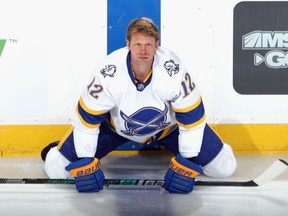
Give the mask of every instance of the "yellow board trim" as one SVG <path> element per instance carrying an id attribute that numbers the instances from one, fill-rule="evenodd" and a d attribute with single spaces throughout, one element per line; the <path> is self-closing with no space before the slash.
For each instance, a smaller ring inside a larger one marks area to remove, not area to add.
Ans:
<path id="1" fill-rule="evenodd" d="M 237 153 L 279 153 L 288 154 L 288 124 L 216 124 L 212 125 L 212 127 L 221 137 L 224 142 L 230 144 Z"/>
<path id="2" fill-rule="evenodd" d="M 221 137 L 224 142 L 230 144 L 236 153 L 259 153 L 268 154 L 273 153 L 288 154 L 288 124 L 209 124 Z M 68 124 L 63 125 L 0 125 L 0 157 L 13 156 L 35 156 L 40 157 L 41 150 L 50 143 L 57 141 L 62 139 L 72 126 Z M 124 151 L 113 151 L 112 154 L 120 154 Z M 138 151 L 132 150 L 130 152 L 136 152 Z"/>
<path id="3" fill-rule="evenodd" d="M 50 143 L 60 140 L 71 127 L 71 125 L 65 125 L 0 125 L 0 157 L 11 156 L 40 156 L 40 151 Z"/>

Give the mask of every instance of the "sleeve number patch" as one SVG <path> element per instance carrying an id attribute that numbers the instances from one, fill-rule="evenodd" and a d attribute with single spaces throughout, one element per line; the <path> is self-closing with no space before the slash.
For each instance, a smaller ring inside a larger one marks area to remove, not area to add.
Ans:
<path id="1" fill-rule="evenodd" d="M 98 99 L 98 98 L 100 94 L 103 90 L 103 89 L 102 85 L 96 84 L 94 82 L 95 78 L 94 78 L 91 83 L 87 86 L 88 94 L 89 94 L 96 99 Z"/>
<path id="2" fill-rule="evenodd" d="M 181 83 L 181 84 L 183 91 L 184 95 L 182 96 L 184 97 L 188 96 L 193 90 L 195 86 L 195 85 L 192 81 L 190 75 L 187 73 L 186 72 L 184 80 Z"/>

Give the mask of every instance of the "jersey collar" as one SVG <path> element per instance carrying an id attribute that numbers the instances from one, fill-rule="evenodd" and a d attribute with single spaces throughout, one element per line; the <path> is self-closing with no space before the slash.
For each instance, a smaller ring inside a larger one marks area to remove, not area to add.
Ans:
<path id="1" fill-rule="evenodd" d="M 135 78 L 132 68 L 131 63 L 131 51 L 129 51 L 127 55 L 126 61 L 128 72 L 129 75 L 132 82 L 135 86 L 137 90 L 138 91 L 142 91 L 150 84 L 152 77 L 152 68 L 151 70 L 148 74 L 144 81 L 142 82 L 141 82 L 136 79 Z"/>

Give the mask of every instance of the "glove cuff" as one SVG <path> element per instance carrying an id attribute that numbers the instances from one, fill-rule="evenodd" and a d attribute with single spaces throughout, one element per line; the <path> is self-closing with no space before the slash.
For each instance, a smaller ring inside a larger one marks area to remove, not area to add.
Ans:
<path id="1" fill-rule="evenodd" d="M 72 176 L 77 177 L 90 175 L 96 172 L 100 167 L 100 163 L 98 159 L 96 158 L 85 158 L 71 164 L 66 167 L 66 169 Z"/>
<path id="2" fill-rule="evenodd" d="M 203 173 L 203 171 L 201 167 L 194 163 L 184 158 L 179 155 L 176 156 L 178 157 L 173 157 L 170 162 L 169 167 L 172 171 L 180 175 L 190 178 L 194 178 Z M 180 162 L 179 160 L 180 158 Z"/>

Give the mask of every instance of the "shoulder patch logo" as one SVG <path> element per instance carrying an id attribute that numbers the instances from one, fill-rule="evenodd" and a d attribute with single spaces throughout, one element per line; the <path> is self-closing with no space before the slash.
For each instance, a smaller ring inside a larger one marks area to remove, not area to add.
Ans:
<path id="1" fill-rule="evenodd" d="M 177 64 L 172 60 L 168 60 L 170 61 L 166 61 L 164 65 L 164 67 L 169 75 L 171 76 L 178 73 L 179 71 L 179 64 Z"/>
<path id="2" fill-rule="evenodd" d="M 116 71 L 116 66 L 114 65 L 105 65 L 105 68 L 103 68 L 100 70 L 101 74 L 105 77 L 104 78 L 107 76 L 114 77 L 114 75 Z"/>

